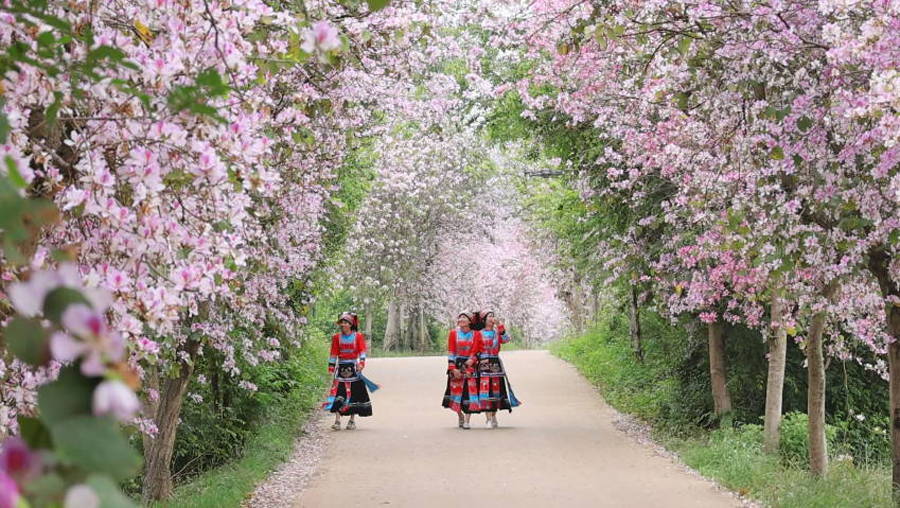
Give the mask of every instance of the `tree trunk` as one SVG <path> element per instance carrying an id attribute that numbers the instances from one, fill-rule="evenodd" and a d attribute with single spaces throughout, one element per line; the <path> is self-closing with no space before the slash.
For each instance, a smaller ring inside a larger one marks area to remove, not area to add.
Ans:
<path id="1" fill-rule="evenodd" d="M 890 405 L 892 452 L 892 491 L 895 506 L 900 506 L 900 309 L 890 306 L 887 310 L 890 334 L 895 340 L 888 345 Z"/>
<path id="2" fill-rule="evenodd" d="M 367 346 L 367 350 L 371 350 L 373 340 L 372 335 L 374 316 L 371 303 L 366 304 L 364 311 L 364 319 L 363 332 L 365 336 Z"/>
<path id="3" fill-rule="evenodd" d="M 573 308 L 575 309 L 577 322 L 577 328 L 579 333 L 584 333 L 586 327 L 586 323 L 584 309 L 584 293 L 581 277 L 576 277 L 573 286 Z"/>
<path id="4" fill-rule="evenodd" d="M 395 347 L 399 339 L 399 318 L 398 305 L 396 301 L 392 299 L 388 304 L 388 313 L 386 327 L 382 346 L 383 350 L 388 351 Z"/>
<path id="5" fill-rule="evenodd" d="M 900 308 L 886 301 L 885 309 L 888 332 L 894 340 L 888 346 L 889 380 L 889 394 L 892 453 L 892 490 L 894 505 L 900 507 Z M 877 250 L 869 254 L 869 268 L 878 281 L 883 297 L 900 296 L 900 289 L 891 279 L 889 268 L 891 260 L 890 255 L 882 250 Z"/>
<path id="6" fill-rule="evenodd" d="M 711 385 L 714 404 L 714 411 L 717 417 L 721 417 L 731 412 L 732 408 L 732 404 L 727 386 L 727 376 L 724 341 L 724 323 L 717 321 L 712 323 L 708 323 L 708 346 L 709 362 Z"/>
<path id="7" fill-rule="evenodd" d="M 785 311 L 785 304 L 776 298 L 774 298 L 771 309 L 771 322 L 774 328 L 768 341 L 769 349 L 768 372 L 766 390 L 765 415 L 764 422 L 764 452 L 773 454 L 778 452 L 780 437 L 780 426 L 782 415 L 782 401 L 786 359 L 787 337 L 786 328 L 782 325 Z"/>
<path id="8" fill-rule="evenodd" d="M 630 313 L 630 335 L 633 354 L 638 362 L 642 363 L 644 359 L 644 352 L 642 346 L 642 336 L 640 320 L 640 310 L 638 304 L 638 298 L 637 289 L 631 285 L 629 301 Z"/>
<path id="9" fill-rule="evenodd" d="M 583 329 L 583 325 L 581 317 L 581 313 L 576 296 L 575 291 L 562 291 L 560 295 L 568 310 L 572 320 L 572 324 L 576 333 L 580 334 Z"/>
<path id="10" fill-rule="evenodd" d="M 420 300 L 420 304 L 418 310 L 419 311 L 418 328 L 418 337 L 419 351 L 424 352 L 428 349 L 428 345 L 430 339 L 427 332 L 425 310 Z"/>
<path id="11" fill-rule="evenodd" d="M 146 388 L 145 392 L 149 393 L 149 390 L 153 390 L 159 395 L 160 382 L 158 369 L 156 365 L 150 365 L 145 369 L 144 382 Z M 159 397 L 155 401 L 148 396 L 143 400 L 143 417 L 148 418 L 155 421 L 158 412 L 159 404 Z M 143 455 L 145 457 L 149 456 L 152 446 L 153 440 L 147 433 L 142 433 Z"/>
<path id="12" fill-rule="evenodd" d="M 145 470 L 142 497 L 144 504 L 165 499 L 171 496 L 173 485 L 170 467 L 173 453 L 177 427 L 184 396 L 193 372 L 193 362 L 200 343 L 191 337 L 185 345 L 185 351 L 190 361 L 180 361 L 178 376 L 166 379 L 162 384 L 158 409 L 155 418 L 158 430 L 149 447 L 149 452 L 145 456 Z"/>
<path id="13" fill-rule="evenodd" d="M 404 301 L 400 303 L 399 310 L 398 326 L 399 330 L 398 334 L 399 338 L 399 350 L 409 350 L 407 318 L 408 311 L 407 305 Z"/>
<path id="14" fill-rule="evenodd" d="M 817 476 L 824 476 L 828 470 L 827 443 L 825 433 L 825 393 L 826 381 L 822 339 L 827 318 L 827 311 L 823 310 L 816 313 L 812 319 L 806 345 L 806 350 L 808 369 L 808 426 L 810 471 Z"/>

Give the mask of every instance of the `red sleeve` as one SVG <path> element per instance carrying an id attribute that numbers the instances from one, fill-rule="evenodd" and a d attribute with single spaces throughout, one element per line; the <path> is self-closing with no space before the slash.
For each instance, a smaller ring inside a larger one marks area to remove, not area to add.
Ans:
<path id="1" fill-rule="evenodd" d="M 361 333 L 357 333 L 357 351 L 359 358 L 359 363 L 363 365 L 365 364 L 367 356 L 367 348 L 365 336 Z"/>
<path id="2" fill-rule="evenodd" d="M 456 368 L 455 360 L 456 352 L 456 334 L 455 329 L 450 330 L 448 337 L 448 370 L 455 370 Z"/>
<path id="3" fill-rule="evenodd" d="M 338 334 L 334 334 L 332 337 L 330 353 L 329 364 L 329 372 L 333 373 L 337 362 L 339 353 Z"/>

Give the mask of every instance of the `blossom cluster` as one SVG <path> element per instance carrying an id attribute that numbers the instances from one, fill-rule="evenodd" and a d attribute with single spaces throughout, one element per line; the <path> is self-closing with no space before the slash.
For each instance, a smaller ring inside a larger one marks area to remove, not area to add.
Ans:
<path id="1" fill-rule="evenodd" d="M 900 264 L 895 255 L 900 237 L 897 192 L 900 120 L 895 72 L 900 59 L 900 11 L 889 1 L 834 2 L 798 0 L 781 2 L 618 2 L 606 5 L 564 1 L 534 2 L 528 16 L 511 28 L 534 67 L 527 77 L 498 93 L 519 93 L 529 119 L 550 110 L 570 128 L 593 131 L 604 150 L 578 168 L 585 202 L 616 203 L 629 210 L 626 229 L 609 230 L 602 236 L 603 266 L 637 283 L 652 284 L 663 298 L 662 309 L 673 314 L 694 312 L 707 322 L 721 320 L 744 323 L 769 333 L 768 304 L 779 299 L 795 310 L 776 325 L 799 335 L 810 316 L 826 310 L 836 331 L 842 330 L 877 352 L 893 339 L 886 335 L 883 317 L 900 279 Z M 841 288 L 833 299 L 825 298 L 825 289 L 835 283 Z"/>

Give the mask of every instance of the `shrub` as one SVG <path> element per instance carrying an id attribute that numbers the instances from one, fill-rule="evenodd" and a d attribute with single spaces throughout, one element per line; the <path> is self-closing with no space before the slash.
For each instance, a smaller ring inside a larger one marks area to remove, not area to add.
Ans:
<path id="1" fill-rule="evenodd" d="M 790 412 L 784 415 L 781 426 L 781 434 L 779 446 L 779 454 L 786 463 L 807 466 L 809 462 L 809 442 L 808 425 L 809 419 L 807 414 L 800 412 Z M 838 429 L 834 426 L 826 424 L 825 431 L 829 451 L 833 451 Z"/>

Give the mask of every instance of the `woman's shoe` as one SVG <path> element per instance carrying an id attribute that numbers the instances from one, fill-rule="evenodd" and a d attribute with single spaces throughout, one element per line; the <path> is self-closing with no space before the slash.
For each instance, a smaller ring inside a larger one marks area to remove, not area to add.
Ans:
<path id="1" fill-rule="evenodd" d="M 459 428 L 464 428 L 465 421 L 463 416 L 460 412 L 460 414 L 458 414 L 458 424 Z"/>
<path id="2" fill-rule="evenodd" d="M 470 425 L 469 422 L 464 422 L 461 424 L 461 428 L 466 429 L 464 430 L 468 430 L 470 429 Z"/>
<path id="3" fill-rule="evenodd" d="M 356 428 L 356 426 L 355 421 L 351 420 L 346 424 L 345 430 L 355 430 Z"/>
<path id="4" fill-rule="evenodd" d="M 337 431 L 337 430 L 341 430 L 340 422 L 335 422 L 331 427 L 331 429 Z"/>
<path id="5" fill-rule="evenodd" d="M 496 419 L 492 419 L 490 423 L 490 427 L 493 429 L 495 429 L 498 427 L 498 423 Z"/>

